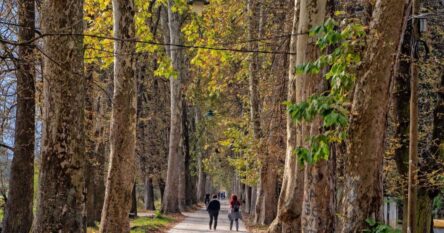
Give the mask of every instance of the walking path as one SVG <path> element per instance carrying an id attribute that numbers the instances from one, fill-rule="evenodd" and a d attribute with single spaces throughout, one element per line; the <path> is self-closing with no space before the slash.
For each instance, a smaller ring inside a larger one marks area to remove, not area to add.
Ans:
<path id="1" fill-rule="evenodd" d="M 235 227 L 235 222 L 233 225 L 233 231 L 229 231 L 230 222 L 228 218 L 228 212 L 229 206 L 227 201 L 223 200 L 221 203 L 221 210 L 219 214 L 217 229 L 216 231 L 212 230 L 209 230 L 209 216 L 207 211 L 203 208 L 191 213 L 186 212 L 182 214 L 186 216 L 184 220 L 175 226 L 175 227 L 168 231 L 170 233 L 195 233 L 216 232 L 227 233 L 232 232 L 236 232 Z M 248 232 L 245 227 L 243 222 L 239 221 L 239 232 L 247 233 Z"/>

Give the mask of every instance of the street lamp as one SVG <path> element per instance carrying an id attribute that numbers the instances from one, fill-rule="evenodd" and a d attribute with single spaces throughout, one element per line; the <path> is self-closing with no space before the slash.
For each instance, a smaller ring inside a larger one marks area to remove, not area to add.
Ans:
<path id="1" fill-rule="evenodd" d="M 191 11 L 195 13 L 201 15 L 204 10 L 206 5 L 210 4 L 210 1 L 208 0 L 188 0 L 187 2 L 191 7 Z"/>

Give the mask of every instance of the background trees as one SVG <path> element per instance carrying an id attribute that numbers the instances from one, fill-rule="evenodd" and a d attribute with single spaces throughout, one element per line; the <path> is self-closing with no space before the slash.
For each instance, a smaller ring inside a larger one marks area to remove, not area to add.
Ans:
<path id="1" fill-rule="evenodd" d="M 202 14 L 193 14 L 186 1 L 127 1 L 95 0 L 56 2 L 49 0 L 39 2 L 13 0 L 0 5 L 0 94 L 0 153 L 4 167 L 0 174 L 0 193 L 7 202 L 5 227 L 18 226 L 26 232 L 31 224 L 32 184 L 40 189 L 34 231 L 81 231 L 101 220 L 103 232 L 128 232 L 130 204 L 133 212 L 160 209 L 165 213 L 176 213 L 187 209 L 203 199 L 204 194 L 222 190 L 239 195 L 246 218 L 259 225 L 270 225 L 268 232 L 355 232 L 371 227 L 366 223 L 370 218 L 380 222 L 383 212 L 381 208 L 383 195 L 405 199 L 408 151 L 410 142 L 407 134 L 411 119 L 409 115 L 410 47 L 411 33 L 415 25 L 411 25 L 411 6 L 397 1 L 252 0 L 248 1 L 212 0 Z M 429 232 L 434 199 L 437 204 L 442 188 L 442 94 L 442 27 L 439 0 L 424 1 L 418 12 L 429 12 L 430 29 L 418 35 L 418 107 L 418 181 L 417 229 Z M 40 181 L 32 170 L 33 164 L 40 175 Z M 14 211 L 27 216 L 13 218 Z M 21 219 L 10 226 L 10 219 Z"/>

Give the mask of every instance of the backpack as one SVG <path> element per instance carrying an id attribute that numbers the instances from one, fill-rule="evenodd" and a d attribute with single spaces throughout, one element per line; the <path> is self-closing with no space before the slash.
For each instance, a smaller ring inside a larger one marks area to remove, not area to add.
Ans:
<path id="1" fill-rule="evenodd" d="M 235 203 L 234 203 L 232 207 L 234 213 L 235 212 L 239 212 L 239 207 L 240 207 L 238 202 L 237 202 Z"/>

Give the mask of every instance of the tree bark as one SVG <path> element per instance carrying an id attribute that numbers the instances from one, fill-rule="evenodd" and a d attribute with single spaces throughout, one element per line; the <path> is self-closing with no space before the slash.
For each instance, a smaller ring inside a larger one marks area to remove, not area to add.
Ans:
<path id="1" fill-rule="evenodd" d="M 198 171 L 197 192 L 197 201 L 199 202 L 203 202 L 205 197 L 205 191 L 206 175 L 204 171 L 203 162 L 203 153 L 204 153 L 200 147 L 201 143 L 199 139 L 196 143 L 199 147 L 197 153 L 197 167 Z M 197 107 L 196 109 L 195 114 L 195 124 L 197 125 L 197 129 L 198 137 L 203 137 L 203 136 L 200 131 L 204 130 L 200 130 L 201 114 Z"/>
<path id="2" fill-rule="evenodd" d="M 135 60 L 135 44 L 126 40 L 133 40 L 135 36 L 135 29 L 134 18 L 135 10 L 133 1 L 119 0 L 113 0 L 114 37 L 124 39 L 122 40 L 116 40 L 114 44 L 115 55 L 114 62 L 114 86 L 113 105 L 111 121 L 110 152 L 110 165 L 107 178 L 105 198 L 102 214 L 100 232 L 103 233 L 119 232 L 120 233 L 129 232 L 130 228 L 129 223 L 129 213 L 131 205 L 131 193 L 134 180 L 135 160 L 136 128 L 137 103 L 136 98 L 136 82 L 134 66 Z"/>
<path id="3" fill-rule="evenodd" d="M 134 218 L 137 217 L 137 189 L 137 184 L 135 183 L 134 182 L 133 187 L 131 193 L 131 203 L 130 216 Z"/>
<path id="4" fill-rule="evenodd" d="M 411 50 L 410 61 L 411 59 L 410 92 L 410 116 L 409 139 L 409 161 L 408 196 L 408 201 L 407 212 L 408 210 L 407 220 L 408 224 L 407 229 L 407 233 L 416 233 L 416 211 L 418 176 L 418 74 L 419 76 L 416 55 L 417 51 L 415 47 L 418 39 L 418 29 L 417 24 L 419 20 L 415 18 L 419 11 L 420 6 L 419 4 L 420 0 L 412 0 L 412 21 Z"/>
<path id="5" fill-rule="evenodd" d="M 158 181 L 158 187 L 159 187 L 161 202 L 163 206 L 163 199 L 165 191 L 165 183 L 163 179 L 161 178 L 159 178 Z"/>
<path id="6" fill-rule="evenodd" d="M 146 176 L 145 179 L 145 187 L 144 206 L 145 210 L 155 210 L 155 206 L 154 204 L 155 200 L 154 195 L 154 189 L 153 185 L 152 178 L 148 176 Z"/>
<path id="7" fill-rule="evenodd" d="M 281 191 L 279 197 L 277 215 L 275 219 L 268 229 L 269 233 L 301 232 L 300 218 L 302 207 L 303 189 L 300 187 L 303 187 L 304 174 L 293 152 L 302 141 L 300 136 L 298 136 L 301 132 L 301 127 L 297 127 L 291 119 L 291 118 L 287 113 L 287 139 L 285 164 Z M 289 70 L 288 93 L 287 100 L 293 103 L 300 101 L 302 79 L 296 79 L 293 71 L 296 65 L 297 57 L 294 55 L 289 55 Z M 292 35 L 290 45 L 290 52 L 294 53 L 298 51 L 297 46 L 298 38 L 295 34 L 301 32 L 298 28 L 299 24 L 300 4 L 300 0 L 295 0 L 293 12 L 294 13 L 293 20 Z"/>
<path id="8" fill-rule="evenodd" d="M 40 183 L 36 217 L 33 224 L 31 232 L 35 233 L 58 232 L 83 232 L 84 190 L 84 163 L 85 159 L 84 152 L 84 103 L 83 56 L 83 38 L 76 36 L 51 36 L 44 39 L 45 66 L 43 72 L 43 86 L 44 104 Z M 69 0 L 65 1 L 47 0 L 42 4 L 42 32 L 51 34 L 70 33 L 83 34 L 83 0 Z"/>
<path id="9" fill-rule="evenodd" d="M 249 69 L 250 115 L 251 126 L 254 140 L 260 145 L 262 137 L 260 110 L 260 95 L 259 91 L 260 67 L 259 52 L 254 52 L 250 55 L 249 62 Z M 250 51 L 259 51 L 259 42 L 254 38 L 261 38 L 261 14 L 262 0 L 248 0 L 247 8 L 248 12 L 248 39 L 254 42 L 250 42 Z M 251 208 L 255 210 L 254 219 L 254 223 L 259 224 L 261 214 L 263 210 L 264 198 L 264 193 L 262 188 L 266 173 L 266 167 L 261 167 L 260 178 L 255 195 L 256 199 L 254 200 L 255 204 L 253 204 L 253 199 L 250 199 Z M 257 148 L 258 153 L 261 153 L 261 148 Z M 263 160 L 262 156 L 258 155 L 259 159 Z"/>
<path id="10" fill-rule="evenodd" d="M 33 218 L 34 170 L 35 121 L 35 75 L 33 45 L 20 46 L 18 52 L 19 59 L 16 76 L 17 80 L 17 98 L 15 128 L 15 137 L 14 156 L 11 163 L 9 185 L 9 190 L 3 222 L 3 231 L 7 232 L 28 233 L 31 227 Z M 35 19 L 35 4 L 34 0 L 18 0 L 18 9 L 19 23 L 23 27 L 19 27 L 18 38 L 19 42 L 25 42 L 34 39 Z"/>
<path id="11" fill-rule="evenodd" d="M 169 146 L 168 167 L 166 184 L 162 208 L 162 213 L 176 213 L 180 212 L 180 196 L 182 196 L 183 190 L 181 193 L 181 175 L 184 168 L 184 164 L 182 145 L 183 147 L 182 132 L 182 81 L 185 75 L 183 71 L 184 61 L 184 51 L 171 46 L 170 45 L 169 53 L 173 67 L 177 73 L 177 77 L 170 77 L 171 101 L 171 114 L 170 131 Z M 171 0 L 168 1 L 168 22 L 169 44 L 181 44 L 180 17 L 179 13 L 172 10 L 174 6 L 174 2 Z"/>
<path id="12" fill-rule="evenodd" d="M 88 171 L 88 175 L 85 176 L 86 200 L 86 209 L 85 213 L 86 222 L 86 226 L 95 226 L 96 221 L 100 221 L 103 200 L 104 196 L 105 188 L 103 176 L 104 156 L 104 146 L 99 137 L 101 136 L 101 126 L 98 126 L 103 122 L 97 122 L 99 119 L 93 116 L 102 114 L 95 110 L 94 106 L 95 104 L 100 106 L 101 103 L 95 102 L 95 95 L 93 86 L 95 67 L 91 66 L 87 68 L 85 92 L 85 112 L 86 118 L 85 126 L 86 132 L 85 136 L 86 144 L 86 160 L 85 171 Z"/>
<path id="13" fill-rule="evenodd" d="M 371 25 L 369 38 L 363 66 L 358 73 L 357 77 L 361 77 L 356 86 L 352 105 L 347 153 L 345 157 L 345 184 L 341 210 L 340 227 L 340 233 L 356 232 L 366 228 L 365 220 L 369 218 L 379 219 L 381 215 L 382 197 L 382 166 L 384 154 L 383 149 L 384 135 L 386 124 L 386 117 L 388 105 L 389 82 L 400 39 L 404 14 L 404 1 L 392 0 L 378 0 Z"/>
<path id="14" fill-rule="evenodd" d="M 183 95 L 182 105 L 183 115 L 182 121 L 183 133 L 183 150 L 184 156 L 185 190 L 185 206 L 189 207 L 196 203 L 196 188 L 190 168 L 191 164 L 191 159 L 190 136 L 191 130 L 192 130 L 188 121 L 188 108 L 187 103 Z"/>
<path id="15" fill-rule="evenodd" d="M 433 199 L 429 196 L 428 192 L 424 190 L 423 192 L 419 191 L 417 195 L 416 210 L 415 221 L 414 221 L 416 225 L 415 227 L 416 233 L 430 233 L 431 231 L 433 219 Z"/>
<path id="16" fill-rule="evenodd" d="M 331 232 L 334 227 L 334 190 L 332 172 L 333 165 L 331 161 L 319 161 L 313 165 L 307 164 L 305 167 L 304 195 L 302 208 L 301 225 L 302 232 Z M 299 31 L 305 32 L 316 26 L 320 25 L 324 22 L 327 12 L 327 0 L 301 0 L 300 11 Z M 320 52 L 315 43 L 315 38 L 311 38 L 306 35 L 301 35 L 298 39 L 298 49 L 297 64 L 302 64 L 314 61 L 318 58 Z M 302 75 L 296 79 L 302 79 L 304 83 L 302 87 L 304 93 L 302 98 L 305 100 L 314 94 L 318 94 L 325 90 L 325 84 L 321 75 Z M 302 138 L 305 142 L 306 137 L 318 135 L 321 131 L 321 119 L 317 118 L 307 127 L 307 131 L 303 131 Z"/>
<path id="17" fill-rule="evenodd" d="M 244 212 L 248 214 L 252 213 L 251 212 L 251 207 L 252 209 L 251 205 L 252 191 L 252 187 L 251 187 L 247 185 L 246 186 L 246 187 L 244 191 L 245 193 L 245 203 L 243 203 L 244 205 Z"/>

